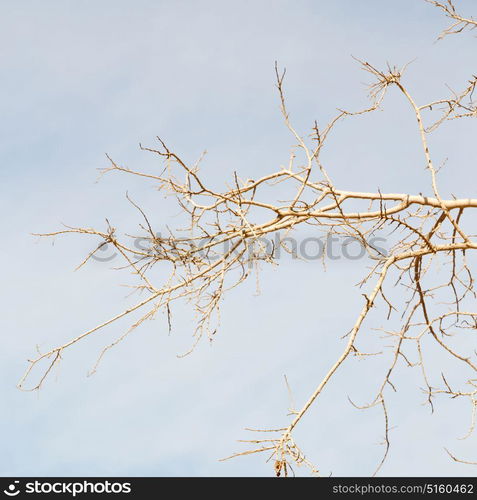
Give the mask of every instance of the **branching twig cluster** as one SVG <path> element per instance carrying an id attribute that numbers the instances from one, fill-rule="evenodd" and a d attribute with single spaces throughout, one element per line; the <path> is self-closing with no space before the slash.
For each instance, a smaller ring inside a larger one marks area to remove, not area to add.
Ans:
<path id="1" fill-rule="evenodd" d="M 446 28 L 439 36 L 439 39 L 441 39 L 448 35 L 453 34 L 457 34 L 467 29 L 473 30 L 477 25 L 477 21 L 473 17 L 467 18 L 459 14 L 451 0 L 447 0 L 443 2 L 434 0 L 426 0 L 427 2 L 432 4 L 442 10 L 445 14 L 451 21 L 451 25 Z"/>

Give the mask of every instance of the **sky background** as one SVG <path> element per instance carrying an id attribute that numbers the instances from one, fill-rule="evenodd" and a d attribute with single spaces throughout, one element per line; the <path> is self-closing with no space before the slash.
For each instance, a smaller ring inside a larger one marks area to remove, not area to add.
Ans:
<path id="1" fill-rule="evenodd" d="M 219 186 L 230 180 L 235 169 L 242 178 L 263 176 L 287 162 L 292 139 L 282 123 L 274 80 L 274 61 L 287 68 L 286 93 L 293 124 L 307 134 L 315 119 L 325 124 L 339 108 L 357 109 L 366 105 L 366 77 L 351 56 L 362 58 L 379 67 L 411 62 L 404 81 L 420 103 L 448 95 L 446 86 L 462 89 L 475 70 L 476 40 L 470 33 L 434 42 L 446 23 L 440 12 L 422 0 L 248 1 L 18 1 L 0 0 L 0 204 L 4 227 L 0 250 L 4 286 L 0 306 L 3 337 L 1 359 L 0 475 L 250 476 L 272 474 L 262 455 L 222 462 L 217 460 L 246 448 L 235 440 L 249 438 L 243 427 L 282 427 L 290 404 L 283 376 L 287 374 L 297 406 L 304 402 L 342 349 L 341 336 L 351 328 L 363 299 L 354 285 L 366 271 L 363 261 L 334 261 L 325 274 L 320 264 L 283 260 L 277 269 L 263 269 L 259 296 L 252 280 L 229 295 L 223 304 L 221 328 L 214 343 L 202 342 L 193 354 L 180 360 L 176 356 L 191 346 L 193 329 L 185 304 L 176 307 L 173 333 L 168 335 L 166 317 L 145 324 L 105 358 L 96 376 L 85 377 L 102 347 L 123 333 L 133 320 L 116 323 L 65 353 L 63 362 L 38 393 L 19 392 L 15 386 L 36 346 L 47 350 L 119 312 L 131 301 L 122 285 L 129 277 L 111 270 L 113 263 L 92 262 L 76 273 L 72 271 L 96 242 L 74 236 L 41 241 L 29 233 L 55 231 L 62 223 L 103 228 L 105 216 L 119 229 L 132 229 L 140 220 L 125 198 L 126 190 L 146 207 L 157 227 L 173 222 L 178 208 L 171 209 L 150 183 L 112 174 L 97 181 L 99 168 L 107 167 L 106 152 L 122 165 L 152 171 L 160 166 L 156 157 L 139 150 L 138 143 L 154 147 L 156 134 L 191 163 L 207 148 L 203 174 Z M 381 112 L 340 123 L 322 160 L 338 186 L 343 189 L 420 193 L 430 190 L 413 118 L 401 96 L 391 91 Z M 296 431 L 296 440 L 324 475 L 371 475 L 381 457 L 382 423 L 378 409 L 359 413 L 346 398 L 371 399 L 380 364 L 349 361 Z M 424 406 L 418 373 L 407 371 L 389 404 L 392 422 L 391 453 L 380 475 L 476 475 L 472 467 L 452 462 L 443 450 L 444 445 L 463 458 L 475 460 L 475 440 L 459 441 L 470 419 L 467 404 L 440 400 L 434 415 Z M 439 178 L 443 195 L 475 196 L 475 122 L 451 122 L 431 139 L 436 159 L 449 161 Z M 470 1 L 455 1 L 464 13 L 477 14 Z"/>

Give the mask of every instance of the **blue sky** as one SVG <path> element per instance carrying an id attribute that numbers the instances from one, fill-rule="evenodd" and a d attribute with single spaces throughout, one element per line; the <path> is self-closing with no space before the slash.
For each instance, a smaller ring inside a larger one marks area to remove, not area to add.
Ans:
<path id="1" fill-rule="evenodd" d="M 445 22 L 437 10 L 420 0 L 253 1 L 4 1 L 0 5 L 0 134 L 0 185 L 4 235 L 0 248 L 3 266 L 1 379 L 0 392 L 2 399 L 0 473 L 4 475 L 269 475 L 272 467 L 258 456 L 223 462 L 217 460 L 243 448 L 235 440 L 247 438 L 244 427 L 275 427 L 284 424 L 289 403 L 283 377 L 286 373 L 298 404 L 306 399 L 341 348 L 339 339 L 353 323 L 362 296 L 353 286 L 364 273 L 363 262 L 335 262 L 325 274 L 318 263 L 283 262 L 277 270 L 263 269 L 260 296 L 251 282 L 233 292 L 224 303 L 221 330 L 212 346 L 205 342 L 188 358 L 175 357 L 191 345 L 192 326 L 187 319 L 187 304 L 178 307 L 173 335 L 168 335 L 165 316 L 144 325 L 107 357 L 94 377 L 85 377 L 102 347 L 121 334 L 130 322 L 114 325 L 65 354 L 62 364 L 39 393 L 22 393 L 14 387 L 38 343 L 44 349 L 78 334 L 121 310 L 128 301 L 124 275 L 113 272 L 108 264 L 93 262 L 75 274 L 73 270 L 95 243 L 76 237 L 40 241 L 29 233 L 56 230 L 62 224 L 104 227 L 105 216 L 117 227 L 131 228 L 139 221 L 124 197 L 126 190 L 148 208 L 159 226 L 175 216 L 150 184 L 112 174 L 97 182 L 98 168 L 107 167 L 106 152 L 121 164 L 147 169 L 157 168 L 157 159 L 139 150 L 138 143 L 153 145 L 158 134 L 190 162 L 208 149 L 203 174 L 222 186 L 236 169 L 243 178 L 264 175 L 287 161 L 292 141 L 280 118 L 273 71 L 274 60 L 287 68 L 286 92 L 292 119 L 298 130 L 307 132 L 315 119 L 325 123 L 339 107 L 356 109 L 366 104 L 366 79 L 351 55 L 379 65 L 411 63 L 405 81 L 419 101 L 445 96 L 447 84 L 460 89 L 475 71 L 475 40 L 469 33 L 434 43 Z M 399 96 L 391 92 L 382 112 L 340 124 L 323 161 L 342 189 L 420 192 L 429 189 L 412 116 Z M 297 431 L 297 440 L 325 475 L 370 475 L 380 458 L 381 422 L 378 412 L 357 412 L 348 404 L 347 395 L 362 394 L 361 380 L 373 379 L 373 364 L 348 364 Z M 394 424 L 391 453 L 382 475 L 473 475 L 475 470 L 448 460 L 443 445 L 475 460 L 475 440 L 457 441 L 467 425 L 468 409 L 442 400 L 434 416 L 423 405 L 417 375 L 405 374 L 401 390 L 391 404 Z M 440 178 L 442 191 L 465 197 L 475 193 L 475 123 L 454 122 L 432 140 L 436 157 L 449 160 Z M 472 6 L 470 1 L 460 1 L 463 10 Z"/>

